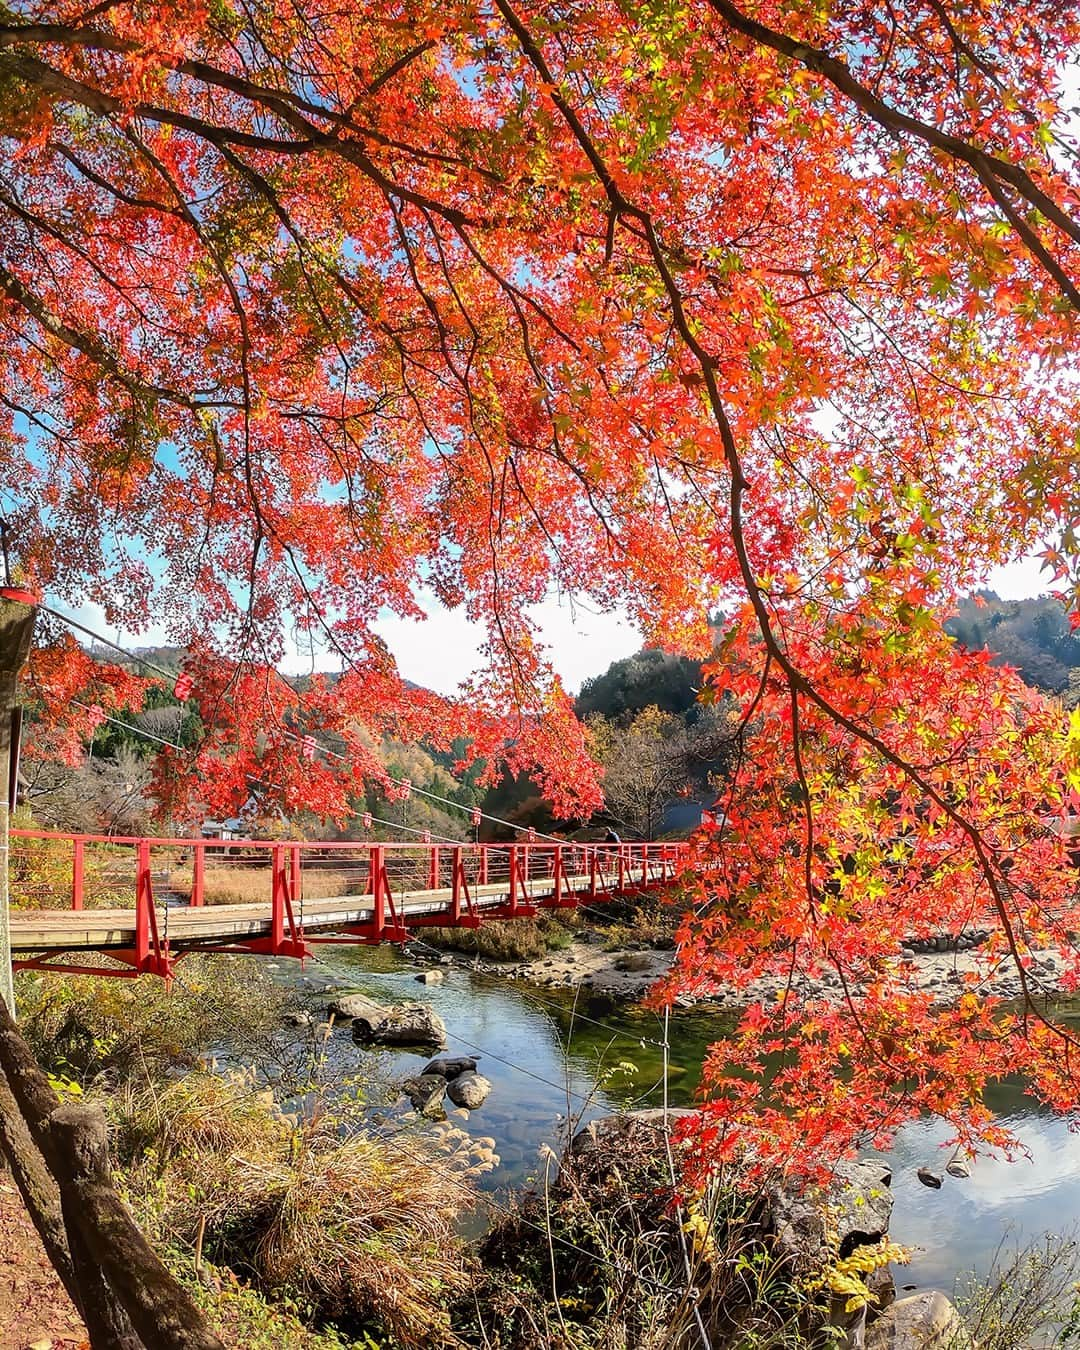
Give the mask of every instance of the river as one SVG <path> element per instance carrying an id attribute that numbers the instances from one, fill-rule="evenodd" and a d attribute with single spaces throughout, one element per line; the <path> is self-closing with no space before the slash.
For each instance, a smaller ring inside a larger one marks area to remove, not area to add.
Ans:
<path id="1" fill-rule="evenodd" d="M 662 1101 L 662 1026 L 655 1015 L 636 1007 L 595 1000 L 573 1002 L 570 997 L 458 968 L 445 968 L 445 984 L 426 986 L 416 981 L 417 969 L 391 948 L 326 947 L 306 972 L 314 985 L 359 990 L 384 1001 L 428 1000 L 448 1026 L 448 1054 L 474 1055 L 494 1087 L 486 1103 L 470 1115 L 469 1132 L 494 1137 L 500 1162 L 482 1183 L 492 1193 L 519 1187 L 537 1174 L 540 1145 L 561 1148 L 568 1112 L 585 1120 L 631 1106 L 659 1106 Z M 996 1158 L 977 1158 L 967 1179 L 946 1177 L 939 1191 L 918 1181 L 915 1170 L 924 1165 L 943 1175 L 950 1153 L 940 1147 L 949 1131 L 936 1121 L 920 1121 L 903 1128 L 890 1154 L 895 1199 L 891 1236 L 916 1250 L 911 1265 L 896 1272 L 898 1285 L 951 1290 L 959 1276 L 989 1271 L 1000 1248 L 1052 1232 L 1071 1236 L 1080 1220 L 1080 1136 L 1070 1131 L 1065 1121 L 1038 1108 L 1016 1081 L 995 1085 L 990 1104 L 1025 1147 L 1028 1156 L 1010 1163 Z M 691 1011 L 673 1016 L 670 1031 L 669 1101 L 674 1105 L 692 1105 L 705 1049 L 730 1027 L 730 1019 Z M 418 1070 L 426 1058 L 407 1051 L 382 1051 L 386 1071 L 403 1076 Z M 332 1039 L 334 1059 L 355 1070 L 358 1054 L 350 1038 L 340 1033 Z"/>

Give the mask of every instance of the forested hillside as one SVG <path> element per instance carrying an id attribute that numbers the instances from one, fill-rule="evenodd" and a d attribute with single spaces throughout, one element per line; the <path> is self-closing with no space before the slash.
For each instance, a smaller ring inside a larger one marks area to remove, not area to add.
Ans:
<path id="1" fill-rule="evenodd" d="M 1080 670 L 1080 630 L 1071 629 L 1067 613 L 1060 602 L 1049 596 L 1013 601 L 1002 600 L 992 591 L 984 591 L 962 603 L 956 616 L 946 623 L 946 630 L 966 648 L 973 651 L 988 649 L 993 655 L 993 664 L 1015 667 L 1025 682 L 1046 692 L 1069 696 L 1071 671 Z"/>

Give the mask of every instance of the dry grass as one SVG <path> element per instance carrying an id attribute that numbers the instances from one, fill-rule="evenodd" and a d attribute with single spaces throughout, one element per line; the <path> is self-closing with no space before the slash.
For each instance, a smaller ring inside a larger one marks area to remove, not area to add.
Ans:
<path id="1" fill-rule="evenodd" d="M 382 1138 L 361 1130 L 343 1140 L 332 1118 L 297 1126 L 243 1075 L 194 1074 L 163 1089 L 151 1087 L 117 1096 L 109 1106 L 115 1137 L 126 1151 L 131 1203 L 159 1244 L 194 1246 L 200 1239 L 207 1258 L 250 1278 L 267 1294 L 299 1301 L 319 1316 L 356 1328 L 386 1331 L 403 1350 L 454 1344 L 445 1305 L 463 1293 L 470 1280 L 465 1248 L 454 1232 L 456 1219 L 468 1202 L 472 1177 L 490 1165 L 490 1140 L 473 1141 L 447 1126 L 440 1132 Z"/>
<path id="2" fill-rule="evenodd" d="M 487 922 L 477 929 L 435 927 L 423 931 L 423 941 L 441 949 L 447 949 L 493 961 L 530 961 L 542 957 L 551 951 L 563 949 L 571 943 L 574 931 L 581 925 L 577 912 L 567 910 L 563 916 L 540 911 L 534 918 Z"/>
<path id="3" fill-rule="evenodd" d="M 269 867 L 253 867 L 237 864 L 206 868 L 204 896 L 206 904 L 213 905 L 269 902 L 271 898 L 271 872 Z M 303 895 L 309 899 L 319 899 L 366 893 L 367 887 L 367 866 L 359 864 L 354 868 L 304 870 L 302 876 Z M 169 887 L 183 894 L 190 894 L 193 882 L 192 869 L 188 866 L 172 869 L 169 874 Z"/>
<path id="4" fill-rule="evenodd" d="M 647 892 L 640 895 L 621 898 L 591 910 L 591 916 L 604 935 L 604 950 L 615 951 L 644 944 L 657 949 L 670 949 L 674 944 L 674 936 L 686 907 L 667 896 L 653 892 Z"/>
<path id="5" fill-rule="evenodd" d="M 271 1091 L 257 1089 L 249 1075 L 220 1076 L 208 1073 L 194 1073 L 162 1085 L 146 1081 L 138 1085 L 128 1082 L 104 1100 L 103 1107 L 113 1129 L 113 1148 L 120 1162 L 127 1163 L 153 1155 L 161 1168 L 173 1157 L 204 1154 L 229 1154 L 258 1147 L 270 1151 L 283 1146 L 291 1126 L 276 1109 Z"/>

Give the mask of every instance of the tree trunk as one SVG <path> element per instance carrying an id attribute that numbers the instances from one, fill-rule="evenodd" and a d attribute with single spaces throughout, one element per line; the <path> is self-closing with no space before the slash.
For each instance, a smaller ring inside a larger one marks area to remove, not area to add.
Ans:
<path id="1" fill-rule="evenodd" d="M 202 1350 L 225 1350 L 196 1308 L 152 1250 L 110 1182 L 106 1124 L 100 1112 L 83 1104 L 60 1103 L 4 1006 L 0 1004 L 0 1066 L 30 1132 L 58 1185 L 73 1266 L 93 1350 Z"/>
<path id="2" fill-rule="evenodd" d="M 29 654 L 37 612 L 36 608 L 19 602 L 0 598 L 0 995 L 14 1017 L 15 1009 L 11 962 L 8 875 L 9 871 L 10 786 L 12 779 L 12 734 L 18 677 Z"/>

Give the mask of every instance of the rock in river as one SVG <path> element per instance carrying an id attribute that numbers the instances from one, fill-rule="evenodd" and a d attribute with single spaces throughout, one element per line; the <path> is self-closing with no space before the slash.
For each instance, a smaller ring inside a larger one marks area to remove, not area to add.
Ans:
<path id="1" fill-rule="evenodd" d="M 443 1102 L 447 1089 L 446 1079 L 436 1074 L 425 1073 L 418 1076 L 404 1080 L 401 1087 L 415 1109 L 423 1116 L 432 1119 L 445 1119 Z"/>
<path id="2" fill-rule="evenodd" d="M 473 1057 L 462 1056 L 458 1057 L 439 1057 L 432 1060 L 424 1067 L 423 1074 L 437 1074 L 449 1080 L 464 1074 L 473 1072 L 477 1069 L 478 1059 Z"/>
<path id="3" fill-rule="evenodd" d="M 444 1022 L 426 1003 L 407 1003 L 386 1009 L 384 1018 L 369 1032 L 365 1019 L 355 1019 L 353 1025 L 354 1035 L 367 1043 L 383 1045 L 443 1047 L 446 1043 L 446 1028 Z"/>
<path id="4" fill-rule="evenodd" d="M 896 1301 L 868 1329 L 865 1342 L 866 1350 L 970 1350 L 974 1345 L 971 1335 L 956 1308 L 944 1294 L 931 1290 Z"/>
<path id="5" fill-rule="evenodd" d="M 796 1270 L 813 1273 L 828 1265 L 834 1242 L 845 1256 L 858 1246 L 875 1242 L 887 1234 L 892 1207 L 891 1172 L 886 1165 L 872 1160 L 838 1162 L 828 1186 L 820 1187 L 789 1179 L 770 1188 L 769 1198 L 778 1251 Z"/>
<path id="6" fill-rule="evenodd" d="M 446 1043 L 446 1027 L 442 1020 L 427 1003 L 412 1002 L 386 1007 L 362 995 L 351 995 L 338 999 L 330 1005 L 329 1011 L 339 1018 L 351 1018 L 354 1037 L 365 1044 L 430 1047 L 443 1047 Z"/>
<path id="7" fill-rule="evenodd" d="M 455 1105 L 472 1110 L 483 1104 L 492 1089 L 492 1084 L 486 1077 L 474 1072 L 467 1072 L 456 1077 L 447 1084 L 447 1094 Z"/>
<path id="8" fill-rule="evenodd" d="M 366 1019 L 373 1026 L 386 1013 L 385 1007 L 365 995 L 356 993 L 338 997 L 328 1005 L 327 1012 L 340 1021 L 352 1021 L 356 1019 Z"/>

